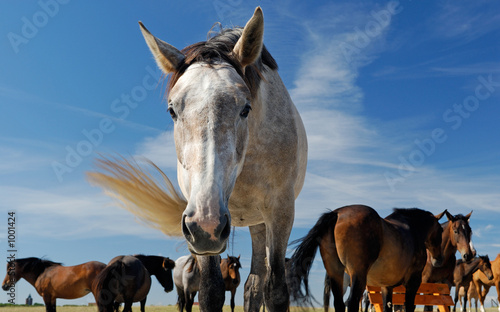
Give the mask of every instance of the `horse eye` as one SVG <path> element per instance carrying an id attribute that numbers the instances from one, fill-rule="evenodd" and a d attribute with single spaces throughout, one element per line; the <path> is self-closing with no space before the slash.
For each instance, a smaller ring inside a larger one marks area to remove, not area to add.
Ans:
<path id="1" fill-rule="evenodd" d="M 244 118 L 248 117 L 248 115 L 251 109 L 251 107 L 248 103 L 243 109 L 240 114 L 240 116 Z"/>
<path id="2" fill-rule="evenodd" d="M 176 119 L 177 116 L 175 112 L 172 107 L 168 107 L 168 109 L 167 109 L 170 114 L 172 118 L 172 119 Z"/>

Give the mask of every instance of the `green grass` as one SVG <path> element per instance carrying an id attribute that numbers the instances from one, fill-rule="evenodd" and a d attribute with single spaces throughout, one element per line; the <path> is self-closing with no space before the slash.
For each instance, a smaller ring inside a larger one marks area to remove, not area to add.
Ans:
<path id="1" fill-rule="evenodd" d="M 45 312 L 45 307 L 43 306 L 5 305 L 0 305 L 0 312 Z M 96 312 L 97 308 L 94 306 L 57 306 L 57 312 Z M 146 312 L 177 312 L 177 307 L 174 305 L 170 306 L 146 306 Z M 324 310 L 322 308 L 310 309 L 305 309 L 292 307 L 290 312 L 298 312 L 308 310 L 312 312 L 321 312 Z M 485 308 L 486 312 L 498 312 L 498 308 Z M 243 312 L 243 306 L 235 306 L 235 312 Z M 231 312 L 230 306 L 225 305 L 223 312 Z M 193 312 L 199 312 L 199 306 L 193 306 Z M 139 306 L 134 306 L 132 311 L 140 311 Z M 417 309 L 417 311 L 422 311 L 422 309 Z M 437 311 L 436 307 L 433 311 Z M 333 309 L 330 310 L 333 312 Z"/>

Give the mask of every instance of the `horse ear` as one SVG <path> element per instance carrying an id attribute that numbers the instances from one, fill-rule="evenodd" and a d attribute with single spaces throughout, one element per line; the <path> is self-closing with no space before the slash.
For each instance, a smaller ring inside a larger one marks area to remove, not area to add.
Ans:
<path id="1" fill-rule="evenodd" d="M 472 211 L 464 217 L 466 218 L 465 219 L 469 222 L 470 221 L 470 217 L 473 211 Z"/>
<path id="2" fill-rule="evenodd" d="M 441 213 L 437 215 L 435 215 L 435 218 L 438 220 L 440 220 L 447 211 L 446 209 L 445 211 L 444 211 Z"/>
<path id="3" fill-rule="evenodd" d="M 257 7 L 254 12 L 253 16 L 247 23 L 244 29 L 240 38 L 235 45 L 233 49 L 234 54 L 240 62 L 243 68 L 249 65 L 254 63 L 258 58 L 260 56 L 263 45 L 264 20 L 261 7 Z"/>
<path id="4" fill-rule="evenodd" d="M 160 69 L 161 69 L 167 74 L 171 73 L 177 70 L 184 60 L 184 54 L 171 45 L 153 36 L 141 22 L 139 22 L 142 34 Z"/>
<path id="5" fill-rule="evenodd" d="M 451 214 L 446 210 L 445 211 L 448 221 L 454 221 L 454 219 L 455 219 L 453 215 Z"/>

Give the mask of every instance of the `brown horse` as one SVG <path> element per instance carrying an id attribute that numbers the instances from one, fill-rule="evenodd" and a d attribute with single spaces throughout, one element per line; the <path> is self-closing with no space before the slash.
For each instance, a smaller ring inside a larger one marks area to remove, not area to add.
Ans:
<path id="1" fill-rule="evenodd" d="M 46 307 L 47 312 L 56 312 L 56 299 L 76 299 L 84 296 L 92 291 L 92 284 L 95 278 L 106 266 L 104 263 L 93 261 L 74 266 L 62 266 L 62 264 L 34 257 L 17 259 L 15 261 L 7 263 L 7 273 L 2 285 L 2 289 L 6 291 L 15 285 L 16 282 L 23 278 L 32 285 L 43 299 Z"/>
<path id="2" fill-rule="evenodd" d="M 455 269 L 456 261 L 456 252 L 459 251 L 464 261 L 469 261 L 475 257 L 475 252 L 471 242 L 472 231 L 469 225 L 469 220 L 472 212 L 465 216 L 460 214 L 453 216 L 447 211 L 445 211 L 448 221 L 442 224 L 443 230 L 441 247 L 443 256 L 443 264 L 440 268 L 432 266 L 430 255 L 428 254 L 427 262 L 422 275 L 422 283 L 447 283 L 451 287 L 453 284 L 453 273 Z"/>
<path id="3" fill-rule="evenodd" d="M 473 275 L 473 281 L 476 287 L 479 298 L 481 312 L 484 312 L 484 301 L 487 294 L 491 286 L 495 286 L 497 291 L 497 298 L 500 303 L 500 254 L 498 254 L 495 260 L 490 262 L 491 264 L 491 269 L 493 273 L 493 279 L 489 279 L 485 274 L 480 271 L 476 271 Z M 499 309 L 500 312 L 500 306 Z"/>
<path id="4" fill-rule="evenodd" d="M 145 301 L 150 289 L 151 283 L 150 274 L 140 260 L 133 256 L 117 256 L 111 260 L 108 264 L 99 274 L 94 280 L 93 287 L 99 312 L 110 312 L 117 311 L 120 302 L 125 302 L 123 312 L 132 312 L 132 307 L 133 302 L 141 301 L 141 311 L 144 311 Z"/>
<path id="5" fill-rule="evenodd" d="M 176 286 L 178 294 L 178 307 L 180 312 L 182 312 L 184 309 L 188 312 L 192 312 L 192 307 L 196 293 L 200 290 L 201 268 L 198 257 L 193 255 L 181 256 L 176 260 L 176 264 L 174 270 L 174 282 Z M 241 281 L 239 271 L 241 265 L 239 260 L 241 256 L 235 257 L 227 255 L 227 258 L 220 260 L 220 266 L 224 283 L 224 289 L 231 292 L 231 311 L 234 311 L 235 302 L 234 301 L 236 290 Z"/>
<path id="6" fill-rule="evenodd" d="M 316 224 L 300 242 L 292 257 L 292 282 L 289 286 L 293 298 L 309 301 L 308 274 L 313 262 L 318 246 L 330 281 L 336 311 L 346 311 L 342 293 L 345 270 L 351 276 L 351 287 L 348 303 L 348 312 L 357 312 L 362 294 L 367 284 L 382 287 L 384 300 L 384 311 L 392 311 L 392 288 L 402 284 L 406 287 L 406 312 L 413 312 L 415 295 L 421 283 L 421 276 L 426 260 L 426 249 L 430 250 L 435 265 L 440 265 L 442 261 L 441 249 L 442 229 L 438 221 L 442 214 L 435 216 L 429 212 L 418 209 L 395 209 L 392 214 L 382 219 L 374 209 L 361 205 L 354 205 L 340 208 L 322 215 Z M 300 298 L 302 293 L 301 288 L 303 282 L 305 290 L 305 298 Z"/>
<path id="7" fill-rule="evenodd" d="M 221 260 L 220 266 L 225 286 L 225 290 L 231 292 L 231 299 L 230 303 L 231 307 L 231 311 L 234 312 L 235 300 L 234 300 L 237 287 L 238 287 L 241 281 L 239 270 L 241 267 L 240 260 L 239 262 L 240 256 L 234 257 L 227 255 L 227 258 Z"/>
<path id="8" fill-rule="evenodd" d="M 493 279 L 493 275 L 489 258 L 486 254 L 486 256 L 480 256 L 475 258 L 470 262 L 465 262 L 461 259 L 456 261 L 456 266 L 454 272 L 454 284 L 456 292 L 455 293 L 455 305 L 453 308 L 453 312 L 457 311 L 456 310 L 456 305 L 459 298 L 459 292 L 461 288 L 464 288 L 464 294 L 467 294 L 470 285 L 472 281 L 473 274 L 478 270 L 479 270 L 485 274 L 489 280 Z M 462 311 L 466 312 L 465 311 L 467 300 L 467 296 L 464 295 L 464 301 Z"/>

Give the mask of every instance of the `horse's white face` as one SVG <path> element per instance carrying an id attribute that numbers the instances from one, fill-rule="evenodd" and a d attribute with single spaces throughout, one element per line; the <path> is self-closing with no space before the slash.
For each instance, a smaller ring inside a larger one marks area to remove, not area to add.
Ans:
<path id="1" fill-rule="evenodd" d="M 185 55 L 174 47 L 155 37 L 141 24 L 141 29 L 145 39 L 159 66 L 166 73 L 181 73 L 169 93 L 168 109 L 174 120 L 174 134 L 178 160 L 178 175 L 179 183 L 188 203 L 182 217 L 182 230 L 191 252 L 204 255 L 218 254 L 225 250 L 227 239 L 230 233 L 231 217 L 228 208 L 228 202 L 237 177 L 242 169 L 248 142 L 249 133 L 246 120 L 251 108 L 250 99 L 251 95 L 246 83 L 234 67 L 221 61 L 211 60 L 210 65 L 202 61 L 192 62 L 184 71 L 180 70 L 185 64 Z M 251 65 L 260 57 L 263 45 L 263 33 L 264 23 L 261 9 L 257 8 L 230 52 L 230 57 L 244 73 L 246 66 Z"/>
<path id="2" fill-rule="evenodd" d="M 168 109 L 174 121 L 174 135 L 178 160 L 178 177 L 180 186 L 188 202 L 182 221 L 183 231 L 192 251 L 199 254 L 218 253 L 224 251 L 230 231 L 231 218 L 228 208 L 228 202 L 237 177 L 243 165 L 248 139 L 247 117 L 251 111 L 250 91 L 241 77 L 234 68 L 226 64 L 207 65 L 202 63 L 191 65 L 179 79 L 169 94 Z"/>

